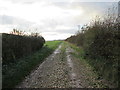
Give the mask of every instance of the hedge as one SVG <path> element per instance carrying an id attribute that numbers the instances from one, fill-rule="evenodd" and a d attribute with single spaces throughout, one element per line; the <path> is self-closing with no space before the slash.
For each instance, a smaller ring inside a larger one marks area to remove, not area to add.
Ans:
<path id="1" fill-rule="evenodd" d="M 40 49 L 41 49 L 45 42 L 44 38 L 41 36 L 37 37 L 33 36 L 25 36 L 17 35 L 2 33 L 2 61 L 3 65 L 6 64 L 12 63 L 16 61 L 18 59 L 25 56 L 30 55 L 34 52 L 39 50 Z"/>

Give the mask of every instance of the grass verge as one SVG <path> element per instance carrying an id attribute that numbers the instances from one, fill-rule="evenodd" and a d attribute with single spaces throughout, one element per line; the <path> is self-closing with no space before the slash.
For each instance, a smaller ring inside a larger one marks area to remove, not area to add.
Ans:
<path id="1" fill-rule="evenodd" d="M 12 63 L 6 66 L 3 66 L 2 69 L 2 81 L 3 81 L 2 83 L 2 87 L 5 88 L 13 88 L 22 81 L 25 77 L 25 76 L 29 75 L 31 71 L 35 69 L 39 64 L 43 62 L 43 60 L 51 54 L 58 46 L 62 41 L 49 41 L 45 43 L 44 47 L 37 52 L 30 56 L 25 57 L 18 60 L 18 62 Z"/>
<path id="2" fill-rule="evenodd" d="M 79 62 L 81 62 L 84 66 L 85 71 L 88 70 L 86 71 L 88 72 L 84 72 L 86 76 L 87 78 L 88 76 L 89 84 L 89 85 L 95 88 L 109 88 L 111 84 L 108 82 L 106 82 L 102 77 L 101 79 L 101 75 L 100 77 L 98 73 L 95 69 L 94 66 L 91 65 L 89 61 L 91 61 L 87 59 L 89 58 L 84 58 L 84 55 L 85 53 L 82 47 L 77 47 L 76 45 L 66 42 L 67 45 L 68 43 L 70 47 L 75 50 L 76 53 L 70 53 L 81 61 Z M 114 87 L 113 85 L 112 87 Z"/>

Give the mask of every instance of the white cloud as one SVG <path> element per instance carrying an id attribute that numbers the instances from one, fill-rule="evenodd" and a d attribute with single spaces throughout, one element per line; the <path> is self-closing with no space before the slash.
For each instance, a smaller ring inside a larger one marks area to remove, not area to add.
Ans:
<path id="1" fill-rule="evenodd" d="M 0 25 L 0 33 L 4 33 L 2 32 L 6 33 L 10 32 L 13 28 L 14 26 L 14 28 L 18 26 L 15 25 Z"/>
<path id="2" fill-rule="evenodd" d="M 49 2 L 70 2 L 68 3 L 77 2 L 119 2 L 119 0 L 3 0 L 6 1 L 10 1 L 14 3 L 24 3 L 28 2 L 31 3 L 44 1 Z"/>
<path id="3" fill-rule="evenodd" d="M 79 3 L 78 0 L 66 0 L 62 1 L 56 0 L 0 0 L 0 21 L 1 19 L 0 25 L 0 32 L 6 32 L 12 30 L 12 28 L 16 28 L 26 30 L 27 32 L 29 31 L 40 32 L 46 40 L 61 39 L 65 38 L 64 39 L 73 34 L 78 30 L 76 29 L 78 24 L 82 25 L 87 23 L 98 14 L 101 15 L 101 11 L 102 13 L 106 7 L 107 9 L 108 4 L 107 3 L 103 4 L 97 3 L 99 4 L 94 5 L 94 3 Z M 3 17 L 1 18 L 1 16 L 4 16 L 4 19 Z"/>
<path id="4" fill-rule="evenodd" d="M 45 36 L 43 37 L 47 39 L 45 40 L 56 40 L 61 39 L 59 40 L 66 39 L 66 37 L 69 37 L 74 34 L 64 33 L 65 34 L 61 33 L 63 34 L 56 32 L 45 32 L 41 34 L 43 35 L 41 36 Z M 61 37 L 61 38 L 60 39 L 60 37 Z"/>

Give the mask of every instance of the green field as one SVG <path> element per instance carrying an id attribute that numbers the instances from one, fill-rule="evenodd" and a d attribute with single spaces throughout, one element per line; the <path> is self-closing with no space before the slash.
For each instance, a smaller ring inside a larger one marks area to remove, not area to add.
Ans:
<path id="1" fill-rule="evenodd" d="M 62 41 L 47 41 L 43 47 L 42 49 L 41 49 L 37 52 L 30 56 L 25 57 L 20 59 L 16 62 L 10 64 L 6 66 L 3 66 L 2 70 L 3 74 L 2 80 L 3 82 L 3 88 L 12 88 L 14 87 L 22 81 L 25 77 L 25 76 L 29 75 L 31 71 L 35 69 L 38 65 L 44 61 L 46 57 L 48 57 L 58 46 Z"/>

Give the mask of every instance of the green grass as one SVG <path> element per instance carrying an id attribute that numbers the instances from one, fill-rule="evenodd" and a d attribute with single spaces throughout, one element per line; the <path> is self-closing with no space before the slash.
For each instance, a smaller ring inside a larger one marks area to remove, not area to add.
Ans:
<path id="1" fill-rule="evenodd" d="M 107 63 L 106 64 L 104 59 L 98 59 L 94 60 L 86 56 L 83 48 L 81 47 L 77 47 L 76 45 L 69 43 L 68 43 L 71 47 L 72 48 L 77 52 L 77 54 L 75 53 L 71 53 L 76 57 L 80 59 L 80 60 L 86 64 L 86 66 L 90 67 L 94 72 L 95 73 L 97 78 L 99 79 L 97 80 L 103 80 L 103 82 L 105 81 L 107 83 L 102 83 L 98 82 L 98 85 L 101 85 L 99 86 L 105 88 L 108 87 L 116 87 L 114 88 L 118 87 L 118 82 L 113 80 L 118 77 L 117 76 L 118 72 L 117 73 L 116 69 L 112 69 L 115 67 L 111 66 L 111 64 Z"/>
<path id="2" fill-rule="evenodd" d="M 61 50 L 60 48 L 61 52 L 61 60 L 64 61 L 66 60 L 65 56 L 66 58 L 66 52 L 65 54 L 66 49 L 66 45 L 65 44 L 67 43 L 63 42 L 62 45 Z"/>
<path id="3" fill-rule="evenodd" d="M 95 67 L 91 65 L 91 63 L 89 62 L 90 60 L 88 60 L 88 58 L 84 58 L 85 56 L 84 54 L 86 53 L 84 51 L 82 47 L 79 47 L 75 45 L 67 42 L 67 41 L 66 44 L 69 44 L 70 47 L 75 50 L 76 53 L 71 53 L 74 56 L 79 59 L 81 62 L 85 66 L 84 68 L 86 68 L 86 69 L 89 68 L 90 72 L 89 71 L 88 72 L 85 72 L 87 76 L 95 78 L 94 80 L 89 80 L 90 84 L 91 85 L 96 88 L 97 87 L 97 88 L 106 88 L 106 87 L 109 87 L 106 85 L 98 80 L 98 78 L 100 78 L 99 74 L 98 73 L 95 69 Z M 91 61 L 93 61 L 91 60 Z"/>
<path id="4" fill-rule="evenodd" d="M 18 62 L 12 63 L 7 66 L 3 66 L 2 68 L 2 72 L 3 72 L 2 79 L 3 83 L 2 81 L 2 87 L 5 88 L 13 88 L 22 81 L 25 77 L 25 76 L 29 75 L 31 71 L 35 69 L 39 64 L 43 62 L 45 58 L 49 56 L 58 46 L 62 41 L 47 41 L 42 49 L 41 49 L 37 52 L 30 56 L 25 57 L 18 60 Z"/>

